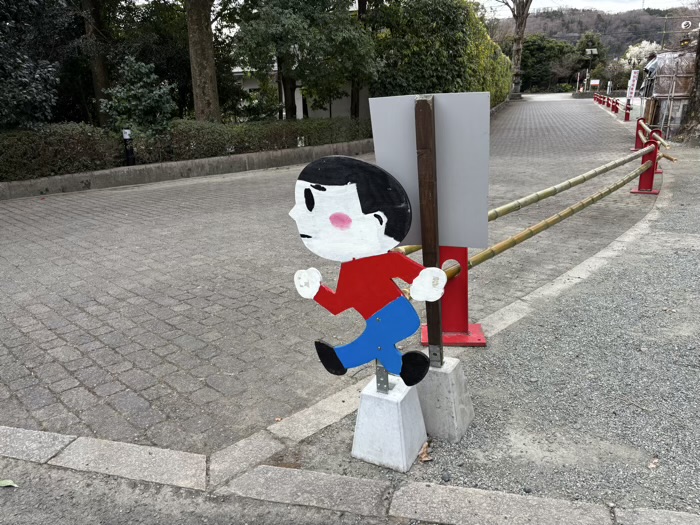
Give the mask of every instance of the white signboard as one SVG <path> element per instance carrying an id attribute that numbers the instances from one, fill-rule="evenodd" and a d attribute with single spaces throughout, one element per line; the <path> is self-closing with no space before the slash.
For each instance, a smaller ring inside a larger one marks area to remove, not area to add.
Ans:
<path id="1" fill-rule="evenodd" d="M 629 99 L 633 98 L 636 91 L 639 74 L 639 70 L 632 70 L 630 80 L 628 86 L 626 98 Z"/>
<path id="2" fill-rule="evenodd" d="M 490 118 L 490 93 L 454 93 L 434 95 L 436 141 L 436 156 L 438 199 L 438 221 L 441 246 L 480 248 L 488 246 L 488 189 Z M 370 99 L 370 107 L 376 159 L 377 164 L 398 179 L 407 191 L 413 211 L 413 219 L 410 232 L 402 244 L 421 244 L 420 208 L 419 201 L 415 125 L 415 96 L 405 96 Z"/>
<path id="3" fill-rule="evenodd" d="M 590 86 L 592 87 L 594 86 L 599 87 L 600 85 L 600 80 L 598 79 L 591 79 L 590 82 Z"/>

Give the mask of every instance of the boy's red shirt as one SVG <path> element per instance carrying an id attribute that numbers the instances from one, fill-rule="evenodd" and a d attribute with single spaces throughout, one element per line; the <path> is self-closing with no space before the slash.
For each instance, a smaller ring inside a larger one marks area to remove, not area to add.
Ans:
<path id="1" fill-rule="evenodd" d="M 323 284 L 313 299 L 334 315 L 351 308 L 355 309 L 366 320 L 386 306 L 403 295 L 401 289 L 393 282 L 392 278 L 399 278 L 411 284 L 424 267 L 399 252 L 391 252 L 381 255 L 353 260 L 341 264 L 337 288 L 335 292 Z"/>

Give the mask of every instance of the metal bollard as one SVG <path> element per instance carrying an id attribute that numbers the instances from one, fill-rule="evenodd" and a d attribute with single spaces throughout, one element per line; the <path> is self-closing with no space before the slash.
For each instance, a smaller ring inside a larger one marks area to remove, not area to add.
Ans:
<path id="1" fill-rule="evenodd" d="M 630 120 L 630 118 L 632 107 L 630 103 L 627 103 L 625 107 L 625 113 L 624 120 L 625 122 L 629 122 Z"/>
<path id="2" fill-rule="evenodd" d="M 630 191 L 634 194 L 642 194 L 657 195 L 659 190 L 653 190 L 655 170 L 658 162 L 659 144 L 658 140 L 649 140 L 642 146 L 645 147 L 652 145 L 654 146 L 654 150 L 646 154 L 642 158 L 642 164 L 648 161 L 652 161 L 652 166 L 643 173 L 642 173 L 639 179 L 638 189 Z"/>
<path id="3" fill-rule="evenodd" d="M 611 108 L 612 104 L 612 100 L 611 97 L 606 97 L 606 106 L 609 108 Z"/>
<path id="4" fill-rule="evenodd" d="M 442 310 L 442 337 L 444 346 L 457 346 L 480 347 L 486 346 L 486 339 L 480 324 L 469 324 L 468 275 L 469 258 L 467 248 L 440 246 L 440 265 L 449 260 L 454 260 L 460 265 L 461 269 L 454 277 L 450 278 L 445 288 L 444 294 L 441 300 Z M 427 345 L 427 327 L 423 326 L 421 339 L 423 346 Z"/>
<path id="5" fill-rule="evenodd" d="M 122 133 L 124 145 L 125 153 L 126 165 L 131 166 L 135 165 L 135 157 L 134 153 L 133 142 L 130 129 L 122 129 Z"/>

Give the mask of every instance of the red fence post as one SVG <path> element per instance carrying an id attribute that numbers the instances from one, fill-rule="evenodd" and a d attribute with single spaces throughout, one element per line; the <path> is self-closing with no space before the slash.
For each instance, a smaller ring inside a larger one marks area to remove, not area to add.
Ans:
<path id="1" fill-rule="evenodd" d="M 486 339 L 480 324 L 469 324 L 468 311 L 468 248 L 440 246 L 440 263 L 441 267 L 447 260 L 455 260 L 460 264 L 461 270 L 459 274 L 447 282 L 442 300 L 442 333 L 444 346 L 458 346 L 481 347 L 486 346 Z M 424 346 L 428 345 L 427 332 L 427 326 L 422 326 L 421 341 Z"/>
<path id="2" fill-rule="evenodd" d="M 644 144 L 644 148 L 653 144 L 654 150 L 646 154 L 642 158 L 642 164 L 648 161 L 652 161 L 652 166 L 639 176 L 638 188 L 636 190 L 632 190 L 631 193 L 636 194 L 644 194 L 657 195 L 659 190 L 653 190 L 655 169 L 658 161 L 659 142 L 655 140 L 649 140 Z"/>
<path id="3" fill-rule="evenodd" d="M 653 130 L 650 134 L 650 139 L 654 139 L 657 137 L 663 139 L 663 134 L 661 130 Z M 657 159 L 655 167 L 655 174 L 663 174 L 663 170 L 658 164 L 658 156 L 657 154 Z"/>
<path id="4" fill-rule="evenodd" d="M 625 122 L 629 122 L 630 120 L 630 116 L 632 107 L 630 103 L 626 103 L 625 108 L 625 113 L 624 120 Z"/>
<path id="5" fill-rule="evenodd" d="M 606 95 L 606 106 L 611 109 L 612 101 L 611 97 L 607 97 Z"/>
<path id="6" fill-rule="evenodd" d="M 637 123 L 635 131 L 635 144 L 633 148 L 630 148 L 631 151 L 637 151 L 643 148 L 643 142 L 639 136 L 640 132 L 644 135 L 644 130 L 641 125 L 645 122 L 644 118 L 637 118 Z"/>

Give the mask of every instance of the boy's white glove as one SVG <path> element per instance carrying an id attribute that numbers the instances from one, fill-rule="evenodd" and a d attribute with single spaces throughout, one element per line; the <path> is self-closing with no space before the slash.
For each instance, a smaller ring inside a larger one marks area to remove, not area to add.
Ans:
<path id="1" fill-rule="evenodd" d="M 442 297 L 447 280 L 447 276 L 443 270 L 433 267 L 428 267 L 421 271 L 419 275 L 414 280 L 410 288 L 410 295 L 414 300 L 431 302 L 439 300 Z"/>
<path id="2" fill-rule="evenodd" d="M 294 283 L 299 294 L 304 298 L 309 299 L 313 299 L 320 289 L 321 281 L 321 274 L 316 268 L 310 268 L 306 270 L 298 270 L 294 276 Z"/>

